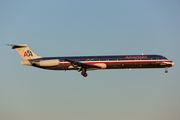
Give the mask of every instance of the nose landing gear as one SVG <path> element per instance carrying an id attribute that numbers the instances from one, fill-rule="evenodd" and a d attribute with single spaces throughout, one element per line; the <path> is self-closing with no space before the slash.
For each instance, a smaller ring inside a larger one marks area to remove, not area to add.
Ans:
<path id="1" fill-rule="evenodd" d="M 167 66 L 165 69 L 165 73 L 169 73 L 168 72 L 167 68 L 168 70 Z"/>

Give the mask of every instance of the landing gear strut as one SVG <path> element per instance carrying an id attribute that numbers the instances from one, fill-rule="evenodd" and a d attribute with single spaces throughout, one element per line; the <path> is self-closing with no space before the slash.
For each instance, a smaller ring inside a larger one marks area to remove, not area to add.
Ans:
<path id="1" fill-rule="evenodd" d="M 165 69 L 165 73 L 168 73 L 167 66 Z"/>
<path id="2" fill-rule="evenodd" d="M 85 68 L 82 68 L 81 76 L 82 75 L 85 77 L 87 77 L 88 73 L 87 75 L 86 70 Z"/>

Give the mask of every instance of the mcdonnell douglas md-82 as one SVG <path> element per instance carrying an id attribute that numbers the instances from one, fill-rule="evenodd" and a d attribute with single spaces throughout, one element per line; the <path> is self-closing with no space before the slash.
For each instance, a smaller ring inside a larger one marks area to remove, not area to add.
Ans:
<path id="1" fill-rule="evenodd" d="M 54 70 L 77 70 L 79 73 L 81 70 L 81 75 L 82 75 L 87 78 L 87 73 L 85 72 L 89 70 L 106 69 L 119 69 L 146 68 L 165 68 L 165 73 L 168 73 L 167 68 L 170 67 L 174 66 L 175 64 L 173 61 L 169 60 L 165 57 L 160 55 L 130 55 L 102 56 L 87 56 L 67 57 L 43 57 L 39 56 L 32 51 L 27 44 L 23 44 L 13 45 L 7 44 L 13 47 L 12 48 L 12 49 L 16 49 L 17 51 L 24 60 L 25 61 L 21 61 L 21 64 L 26 65 L 32 66 L 45 69 Z"/>

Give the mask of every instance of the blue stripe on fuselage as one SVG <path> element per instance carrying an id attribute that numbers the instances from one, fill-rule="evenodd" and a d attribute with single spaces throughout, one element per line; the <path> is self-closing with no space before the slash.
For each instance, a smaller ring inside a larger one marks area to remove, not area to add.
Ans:
<path id="1" fill-rule="evenodd" d="M 80 56 L 74 57 L 76 56 L 72 57 L 46 57 L 38 59 L 33 59 L 36 60 L 46 60 L 55 59 L 59 59 L 61 63 L 62 62 L 67 62 L 62 58 L 71 59 L 69 60 L 87 61 L 105 61 L 109 60 L 107 61 L 122 60 L 155 60 L 159 59 L 157 60 L 163 60 L 161 59 L 167 60 L 167 58 L 163 56 L 159 55 L 119 55 L 121 56 L 115 55 L 117 56 Z"/>

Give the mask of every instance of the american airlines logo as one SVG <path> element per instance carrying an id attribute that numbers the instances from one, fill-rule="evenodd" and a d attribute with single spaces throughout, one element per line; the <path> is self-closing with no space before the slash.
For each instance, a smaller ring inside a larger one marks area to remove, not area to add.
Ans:
<path id="1" fill-rule="evenodd" d="M 28 56 L 26 57 L 28 57 L 32 56 L 33 58 L 33 55 L 31 51 L 29 50 L 28 49 L 26 53 L 26 50 L 24 53 L 24 57 Z"/>
<path id="2" fill-rule="evenodd" d="M 130 59 L 141 58 L 147 58 L 147 56 L 126 56 L 126 59 Z"/>

